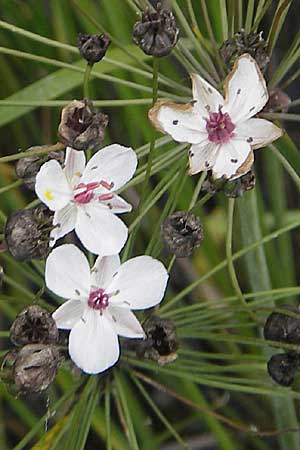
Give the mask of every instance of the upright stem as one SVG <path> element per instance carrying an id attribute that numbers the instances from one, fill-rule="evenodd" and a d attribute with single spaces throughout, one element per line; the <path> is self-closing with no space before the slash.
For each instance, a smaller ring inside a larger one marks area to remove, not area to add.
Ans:
<path id="1" fill-rule="evenodd" d="M 90 76 L 92 69 L 93 66 L 88 63 L 87 63 L 84 75 L 83 86 L 83 92 L 85 100 L 90 98 L 89 91 L 89 82 Z"/>
<path id="2" fill-rule="evenodd" d="M 226 255 L 228 267 L 228 270 L 232 285 L 235 292 L 242 305 L 246 307 L 248 311 L 250 316 L 253 320 L 257 322 L 258 320 L 255 314 L 249 308 L 247 301 L 246 301 L 240 288 L 234 266 L 232 254 L 232 245 L 233 223 L 233 218 L 235 202 L 235 198 L 229 198 L 228 207 L 227 235 L 226 240 Z"/>

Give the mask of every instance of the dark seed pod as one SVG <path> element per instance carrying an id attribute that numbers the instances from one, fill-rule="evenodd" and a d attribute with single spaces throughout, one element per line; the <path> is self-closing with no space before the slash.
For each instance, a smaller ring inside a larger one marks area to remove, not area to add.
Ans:
<path id="1" fill-rule="evenodd" d="M 223 177 L 219 179 L 214 178 L 211 171 L 209 172 L 207 177 L 202 186 L 201 191 L 212 194 L 222 191 L 228 197 L 235 198 L 243 196 L 245 192 L 249 191 L 255 187 L 256 180 L 254 171 L 252 169 L 244 175 L 235 180 L 229 180 Z"/>
<path id="2" fill-rule="evenodd" d="M 279 384 L 283 386 L 289 386 L 293 383 L 296 370 L 299 366 L 299 356 L 293 352 L 289 352 L 291 353 L 277 354 L 272 356 L 268 362 L 267 366 L 269 374 L 274 381 Z"/>
<path id="3" fill-rule="evenodd" d="M 56 160 L 62 165 L 64 161 L 64 152 L 60 151 L 55 151 L 43 156 L 34 155 L 19 159 L 16 164 L 15 169 L 16 174 L 18 178 L 22 179 L 24 183 L 29 189 L 34 191 L 35 187 L 36 176 L 41 166 L 46 162 L 52 159 Z M 28 148 L 26 151 L 39 150 L 49 146 L 45 145 L 43 146 L 37 146 Z"/>
<path id="4" fill-rule="evenodd" d="M 85 100 L 79 101 L 75 100 L 62 109 L 61 120 L 58 131 L 60 141 L 64 144 L 78 150 L 94 149 L 100 145 L 104 138 L 105 129 L 108 123 L 108 116 L 95 110 L 91 101 Z"/>
<path id="5" fill-rule="evenodd" d="M 264 335 L 265 339 L 280 342 L 294 344 L 300 344 L 300 311 L 296 308 L 288 306 L 284 308 L 293 313 L 298 315 L 298 318 L 287 314 L 276 312 L 271 313 L 267 319 L 264 328 Z"/>
<path id="6" fill-rule="evenodd" d="M 54 379 L 57 373 L 60 357 L 58 349 L 54 346 L 50 345 L 36 344 L 29 344 L 22 348 L 17 355 L 13 370 L 14 379 L 15 385 L 18 391 L 24 392 L 39 393 L 47 389 Z"/>
<path id="7" fill-rule="evenodd" d="M 90 66 L 100 61 L 104 57 L 109 46 L 110 42 L 109 38 L 105 34 L 97 35 L 80 34 L 78 35 L 77 44 L 78 48 L 82 57 L 87 61 Z"/>
<path id="8" fill-rule="evenodd" d="M 273 111 L 287 112 L 289 108 L 289 104 L 291 103 L 291 99 L 290 98 L 285 92 L 278 88 L 274 88 L 276 89 L 272 89 L 269 93 L 269 99 L 262 112 L 275 112 Z"/>
<path id="9" fill-rule="evenodd" d="M 174 323 L 168 319 L 163 319 L 156 316 L 151 316 L 143 325 L 144 330 L 147 338 L 143 341 L 139 341 L 136 347 L 137 356 L 140 357 L 157 361 L 161 365 L 163 365 L 174 361 L 177 357 L 178 342 Z"/>
<path id="10" fill-rule="evenodd" d="M 56 324 L 50 313 L 44 309 L 37 305 L 31 305 L 21 312 L 18 315 L 14 321 L 10 329 L 10 338 L 13 344 L 18 346 L 23 345 L 36 343 L 45 344 L 54 344 L 58 342 L 59 334 Z"/>
<path id="11" fill-rule="evenodd" d="M 134 43 L 140 47 L 147 55 L 152 55 L 158 57 L 167 56 L 176 44 L 179 36 L 179 30 L 172 12 L 169 10 L 162 8 L 160 3 L 158 3 L 156 12 L 150 12 L 148 8 L 142 15 L 141 21 L 137 22 L 134 26 L 132 35 Z"/>
<path id="12" fill-rule="evenodd" d="M 249 53 L 256 61 L 261 70 L 264 71 L 269 63 L 270 59 L 267 52 L 267 45 L 266 41 L 262 37 L 262 32 L 258 33 L 254 32 L 247 34 L 243 28 L 241 31 L 236 33 L 233 37 L 223 43 L 220 49 L 220 54 L 225 63 L 229 67 L 231 67 L 235 60 L 240 56 L 245 53 Z"/>
<path id="13" fill-rule="evenodd" d="M 49 238 L 51 227 L 53 214 L 43 205 L 37 206 L 39 207 L 28 209 L 24 209 L 16 211 L 8 217 L 5 227 L 5 238 L 8 250 L 14 258 L 20 261 L 29 261 L 33 259 L 40 259 L 45 257 L 49 250 Z"/>
<path id="14" fill-rule="evenodd" d="M 162 233 L 163 239 L 170 252 L 179 257 L 187 257 L 191 255 L 195 247 L 199 247 L 203 240 L 203 230 L 201 222 L 193 213 L 184 211 L 178 211 L 167 217 L 163 223 L 162 228 Z"/>

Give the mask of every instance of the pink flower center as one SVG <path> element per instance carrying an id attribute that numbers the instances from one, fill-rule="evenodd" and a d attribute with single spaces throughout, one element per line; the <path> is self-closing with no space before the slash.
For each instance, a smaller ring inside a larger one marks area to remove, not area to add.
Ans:
<path id="1" fill-rule="evenodd" d="M 235 126 L 232 122 L 230 117 L 228 113 L 223 113 L 220 106 L 218 112 L 210 112 L 209 117 L 206 121 L 206 129 L 208 133 L 208 140 L 216 144 L 227 143 L 232 137 L 234 133 Z"/>
<path id="2" fill-rule="evenodd" d="M 82 204 L 88 203 L 93 199 L 95 199 L 96 195 L 94 191 L 101 186 L 110 191 L 113 187 L 113 183 L 109 183 L 103 180 L 99 182 L 81 183 L 75 187 L 75 193 L 74 198 L 75 202 Z M 106 193 L 98 196 L 98 201 L 104 201 L 109 200 L 113 198 L 113 193 Z"/>
<path id="3" fill-rule="evenodd" d="M 105 293 L 104 289 L 100 288 L 90 292 L 90 293 L 88 301 L 88 306 L 92 308 L 93 309 L 101 311 L 101 312 L 107 308 L 109 304 L 109 295 Z"/>

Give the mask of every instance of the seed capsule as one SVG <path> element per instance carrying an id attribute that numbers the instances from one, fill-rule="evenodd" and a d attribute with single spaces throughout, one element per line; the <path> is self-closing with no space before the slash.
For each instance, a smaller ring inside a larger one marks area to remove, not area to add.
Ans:
<path id="1" fill-rule="evenodd" d="M 184 211 L 178 211 L 167 217 L 162 226 L 162 234 L 164 241 L 170 252 L 179 257 L 187 257 L 191 255 L 195 247 L 199 247 L 203 240 L 203 230 L 201 222 L 193 213 Z"/>
<path id="2" fill-rule="evenodd" d="M 39 393 L 47 389 L 54 379 L 57 373 L 60 357 L 58 349 L 54 346 L 50 345 L 36 344 L 30 344 L 23 347 L 18 353 L 14 364 L 13 371 L 15 384 L 18 391 L 24 392 Z"/>
<path id="3" fill-rule="evenodd" d="M 136 347 L 137 356 L 142 358 L 155 360 L 161 365 L 163 365 L 174 361 L 177 357 L 178 342 L 174 323 L 168 319 L 163 319 L 152 315 L 144 324 L 143 327 L 147 338 L 143 341 L 139 341 Z"/>
<path id="4" fill-rule="evenodd" d="M 268 362 L 267 366 L 269 374 L 275 382 L 283 386 L 289 386 L 293 383 L 296 370 L 299 366 L 299 357 L 296 353 L 292 352 L 291 353 L 277 354 L 272 356 Z"/>
<path id="5" fill-rule="evenodd" d="M 172 50 L 178 41 L 179 33 L 175 19 L 171 11 L 162 8 L 160 3 L 158 3 L 156 12 L 150 12 L 148 8 L 142 15 L 141 21 L 137 22 L 134 26 L 132 35 L 134 43 L 140 47 L 147 55 L 152 55 L 158 57 L 167 56 Z"/>
<path id="6" fill-rule="evenodd" d="M 299 314 L 299 318 L 291 316 L 287 314 L 282 313 L 274 312 L 268 317 L 264 327 L 264 335 L 265 339 L 280 342 L 294 344 L 300 344 L 300 313 L 298 309 L 289 306 L 285 308 L 295 314 Z"/>
<path id="7" fill-rule="evenodd" d="M 262 32 L 259 33 L 253 32 L 247 34 L 245 30 L 241 29 L 242 30 L 238 32 L 230 39 L 225 41 L 222 45 L 220 49 L 220 54 L 225 63 L 230 67 L 238 57 L 245 53 L 249 53 L 256 61 L 261 70 L 264 71 L 269 63 L 270 59 L 267 52 L 267 43 L 262 37 Z"/>
<path id="8" fill-rule="evenodd" d="M 45 257 L 49 250 L 49 238 L 52 221 L 52 213 L 44 206 L 42 205 L 35 208 L 19 210 L 10 215 L 7 220 L 5 227 L 5 238 L 8 250 L 14 258 L 20 261 L 29 261 L 33 259 L 40 259 Z"/>
<path id="9" fill-rule="evenodd" d="M 22 311 L 15 319 L 10 329 L 10 338 L 13 344 L 18 346 L 37 343 L 44 344 L 54 344 L 58 342 L 59 334 L 56 324 L 50 313 L 44 309 L 37 305 L 31 305 Z"/>
<path id="10" fill-rule="evenodd" d="M 109 46 L 110 42 L 109 38 L 105 34 L 97 35 L 80 34 L 78 36 L 77 45 L 79 49 L 81 56 L 87 61 L 90 66 L 100 61 L 104 57 Z"/>
<path id="11" fill-rule="evenodd" d="M 64 161 L 64 152 L 60 151 L 55 151 L 43 156 L 34 155 L 19 159 L 15 167 L 15 171 L 18 178 L 22 179 L 27 188 L 34 191 L 35 187 L 36 176 L 42 164 L 52 159 L 56 160 L 62 165 Z M 26 151 L 39 150 L 48 147 L 47 145 L 43 146 L 37 146 L 28 148 Z"/>
<path id="12" fill-rule="evenodd" d="M 108 116 L 95 110 L 91 101 L 85 100 L 79 101 L 75 100 L 62 109 L 61 120 L 58 131 L 60 141 L 64 144 L 78 150 L 94 149 L 100 145 L 104 138 L 105 129 L 108 123 Z"/>

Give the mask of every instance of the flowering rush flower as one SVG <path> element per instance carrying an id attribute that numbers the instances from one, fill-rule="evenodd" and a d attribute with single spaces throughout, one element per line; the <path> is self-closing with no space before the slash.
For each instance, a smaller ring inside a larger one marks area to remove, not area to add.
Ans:
<path id="1" fill-rule="evenodd" d="M 75 229 L 76 234 L 86 248 L 94 254 L 109 255 L 118 253 L 126 242 L 128 231 L 127 227 L 115 214 L 130 212 L 133 207 L 114 192 L 132 178 L 137 166 L 137 158 L 133 149 L 114 144 L 99 150 L 86 164 L 85 153 L 67 147 L 64 170 L 55 159 L 45 163 L 37 174 L 35 189 L 38 196 L 54 213 L 53 224 L 55 226 L 50 235 L 52 247 L 58 239 Z"/>
<path id="2" fill-rule="evenodd" d="M 84 254 L 74 244 L 65 244 L 53 250 L 47 259 L 46 264 L 45 277 L 47 287 L 57 295 L 68 300 L 55 311 L 53 317 L 59 329 L 71 330 L 69 341 L 69 351 L 71 359 L 85 372 L 92 374 L 102 372 L 115 364 L 119 357 L 119 350 L 118 335 L 130 338 L 144 338 L 144 332 L 139 322 L 131 310 L 138 310 L 152 307 L 160 303 L 164 294 L 168 278 L 168 274 L 162 263 L 149 256 L 138 256 L 120 265 L 119 255 L 112 256 L 98 257 L 93 268 L 90 270 L 89 264 Z"/>
<path id="3" fill-rule="evenodd" d="M 225 98 L 210 84 L 197 74 L 192 74 L 193 102 L 186 104 L 177 104 L 166 101 L 158 101 L 149 112 L 149 118 L 157 129 L 172 136 L 174 140 L 192 144 L 189 153 L 190 176 L 202 171 L 211 170 L 216 178 L 238 178 L 249 171 L 254 161 L 253 150 L 267 145 L 282 136 L 282 130 L 267 120 L 252 117 L 262 110 L 268 99 L 268 92 L 264 78 L 255 60 L 248 54 L 244 54 L 236 60 L 235 65 L 225 81 Z"/>

